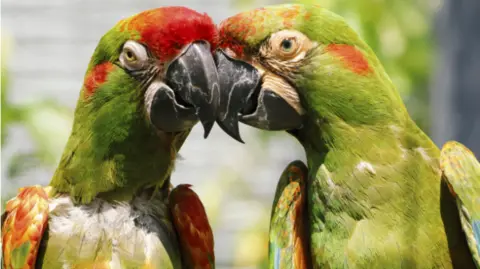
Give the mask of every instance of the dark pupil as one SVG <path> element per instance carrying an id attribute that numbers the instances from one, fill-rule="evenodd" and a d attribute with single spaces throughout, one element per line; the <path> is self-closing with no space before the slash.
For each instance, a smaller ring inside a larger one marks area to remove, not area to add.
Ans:
<path id="1" fill-rule="evenodd" d="M 284 39 L 281 44 L 282 48 L 285 50 L 289 50 L 291 49 L 293 44 L 292 45 L 292 41 L 287 39 Z"/>
<path id="2" fill-rule="evenodd" d="M 133 53 L 131 51 L 127 51 L 127 56 L 128 58 L 132 58 L 133 57 Z"/>

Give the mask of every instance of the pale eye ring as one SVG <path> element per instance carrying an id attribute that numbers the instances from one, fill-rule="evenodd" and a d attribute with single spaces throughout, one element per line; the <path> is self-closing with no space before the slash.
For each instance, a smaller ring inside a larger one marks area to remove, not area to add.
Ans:
<path id="1" fill-rule="evenodd" d="M 143 69 L 148 63 L 149 57 L 146 48 L 141 44 L 137 42 L 129 40 L 123 45 L 122 51 L 120 55 L 119 60 L 122 66 L 130 71 L 135 70 Z"/>
<path id="2" fill-rule="evenodd" d="M 268 41 L 268 45 L 263 47 L 263 53 L 267 55 L 267 54 L 277 58 L 285 61 L 296 60 L 302 59 L 306 54 L 310 50 L 317 44 L 311 41 L 307 36 L 300 32 L 295 30 L 282 30 L 272 34 Z"/>

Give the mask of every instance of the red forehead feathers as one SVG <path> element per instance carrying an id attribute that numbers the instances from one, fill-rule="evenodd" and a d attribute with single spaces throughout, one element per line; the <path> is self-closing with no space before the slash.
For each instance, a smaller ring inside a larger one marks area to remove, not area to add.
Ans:
<path id="1" fill-rule="evenodd" d="M 131 31 L 137 31 L 140 35 L 139 41 L 147 45 L 151 52 L 162 61 L 168 61 L 175 57 L 181 50 L 186 45 L 197 40 L 204 40 L 210 43 L 212 50 L 215 49 L 217 42 L 217 30 L 215 25 L 209 16 L 184 7 L 165 7 L 143 12 L 125 21 L 127 29 Z"/>
<path id="2" fill-rule="evenodd" d="M 288 7 L 280 8 L 260 8 L 237 14 L 221 22 L 219 29 L 220 42 L 219 46 L 223 48 L 228 48 L 237 54 L 237 57 L 241 57 L 246 47 L 255 47 L 259 42 L 263 40 L 275 31 L 294 28 L 299 16 L 303 16 L 307 20 L 312 14 L 300 5 L 288 5 Z"/>

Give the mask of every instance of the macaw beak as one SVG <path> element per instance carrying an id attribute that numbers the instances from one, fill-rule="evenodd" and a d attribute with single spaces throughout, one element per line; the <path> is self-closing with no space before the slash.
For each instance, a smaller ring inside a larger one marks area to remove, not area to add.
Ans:
<path id="1" fill-rule="evenodd" d="M 217 113 L 219 105 L 220 97 L 219 79 L 216 67 L 209 43 L 202 41 L 197 41 L 188 45 L 167 67 L 164 79 L 154 80 L 149 87 L 157 88 L 153 93 L 150 108 L 150 118 L 152 122 L 158 129 L 170 132 L 176 132 L 183 131 L 192 127 L 199 119 L 204 128 L 204 138 L 208 137 L 217 117 Z"/>
<path id="2" fill-rule="evenodd" d="M 262 129 L 269 130 L 288 130 L 297 128 L 302 125 L 302 116 L 298 112 L 279 92 L 278 85 L 268 83 L 264 83 L 265 79 L 257 68 L 246 62 L 231 58 L 221 50 L 217 50 L 215 54 L 215 59 L 219 76 L 221 93 L 220 98 L 219 117 L 216 121 L 222 129 L 233 138 L 243 143 L 239 133 L 238 121 L 240 121 L 248 125 Z"/>

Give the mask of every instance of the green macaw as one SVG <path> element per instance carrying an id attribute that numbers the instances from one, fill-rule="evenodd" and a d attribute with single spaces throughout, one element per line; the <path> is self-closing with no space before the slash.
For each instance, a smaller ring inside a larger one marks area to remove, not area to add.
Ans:
<path id="1" fill-rule="evenodd" d="M 308 171 L 297 163 L 291 164 L 282 177 L 277 192 L 278 202 L 274 203 L 270 235 L 270 268 L 474 268 L 479 266 L 480 204 L 480 165 L 471 152 L 456 141 L 447 143 L 441 152 L 424 132 L 411 119 L 396 89 L 372 50 L 341 17 L 317 5 L 281 5 L 262 8 L 238 14 L 222 22 L 219 27 L 219 47 L 224 50 L 216 52 L 222 93 L 218 123 L 229 134 L 239 140 L 238 121 L 261 129 L 274 130 L 286 130 L 302 144 L 306 152 Z M 303 203 L 299 196 L 305 196 L 305 210 L 293 211 Z M 299 187 L 305 177 L 305 193 Z M 291 194 L 296 187 L 301 194 Z M 300 234 L 306 228 L 306 239 Z M 287 185 L 284 177 L 292 177 Z M 292 166 L 296 172 L 288 172 Z"/>
<path id="2" fill-rule="evenodd" d="M 120 21 L 102 37 L 90 61 L 75 112 L 72 132 L 58 166 L 48 187 L 36 186 L 22 188 L 17 196 L 8 202 L 2 220 L 2 267 L 9 269 L 45 268 L 49 269 L 72 268 L 130 268 L 158 269 L 173 268 L 214 268 L 213 235 L 203 206 L 197 195 L 185 184 L 171 190 L 170 177 L 177 153 L 194 125 L 199 121 L 204 125 L 206 137 L 216 120 L 219 103 L 219 80 L 212 52 L 216 47 L 217 29 L 210 17 L 183 7 L 165 7 L 146 11 Z"/>

